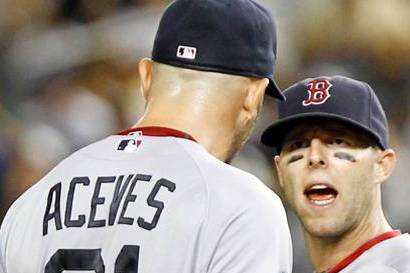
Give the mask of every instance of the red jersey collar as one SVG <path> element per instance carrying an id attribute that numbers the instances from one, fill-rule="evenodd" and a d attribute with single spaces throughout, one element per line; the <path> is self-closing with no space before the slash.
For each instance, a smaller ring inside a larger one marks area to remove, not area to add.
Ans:
<path id="1" fill-rule="evenodd" d="M 129 135 L 130 133 L 137 132 L 142 132 L 143 135 L 150 136 L 168 137 L 170 136 L 174 137 L 187 139 L 192 141 L 197 142 L 192 136 L 188 134 L 178 130 L 170 128 L 157 126 L 148 126 L 146 127 L 141 127 L 131 128 L 123 131 L 118 134 L 121 135 Z"/>
<path id="2" fill-rule="evenodd" d="M 379 243 L 388 239 L 401 235 L 401 231 L 397 230 L 393 230 L 393 231 L 386 232 L 370 240 L 364 244 L 355 251 L 331 269 L 325 272 L 328 273 L 335 273 L 339 272 L 350 264 L 354 261 L 362 254 L 369 249 Z"/>

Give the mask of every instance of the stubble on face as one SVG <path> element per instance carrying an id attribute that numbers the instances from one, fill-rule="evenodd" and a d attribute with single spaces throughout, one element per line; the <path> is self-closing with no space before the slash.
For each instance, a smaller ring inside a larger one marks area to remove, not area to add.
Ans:
<path id="1" fill-rule="evenodd" d="M 238 129 L 234 136 L 230 146 L 227 151 L 226 156 L 225 163 L 230 164 L 238 151 L 243 148 L 255 126 L 256 122 L 256 118 L 252 120 L 250 120 L 242 127 Z"/>

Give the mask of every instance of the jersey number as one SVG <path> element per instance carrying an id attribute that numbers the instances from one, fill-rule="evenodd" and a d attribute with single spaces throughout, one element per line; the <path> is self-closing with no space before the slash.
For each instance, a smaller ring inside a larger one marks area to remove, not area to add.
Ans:
<path id="1" fill-rule="evenodd" d="M 97 273 L 105 273 L 105 266 L 101 254 L 101 249 L 58 249 L 46 265 L 44 273 L 60 273 L 66 270 L 89 271 L 93 270 Z M 114 273 L 138 273 L 139 253 L 140 246 L 128 245 L 124 245 L 117 257 L 115 264 Z"/>

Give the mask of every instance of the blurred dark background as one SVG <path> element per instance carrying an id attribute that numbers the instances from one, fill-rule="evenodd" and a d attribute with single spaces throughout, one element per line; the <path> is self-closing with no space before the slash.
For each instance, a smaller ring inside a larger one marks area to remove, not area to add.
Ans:
<path id="1" fill-rule="evenodd" d="M 51 169 L 59 161 L 74 151 L 92 142 L 132 126 L 141 115 L 144 103 L 140 95 L 137 65 L 140 58 L 149 56 L 155 32 L 161 13 L 170 1 L 157 0 L 0 0 L 0 220 L 9 206 L 18 196 Z M 410 167 L 410 76 L 410 0 L 306 0 L 302 1 L 276 0 L 261 0 L 272 12 L 278 26 L 278 63 L 275 77 L 282 88 L 306 77 L 340 74 L 368 82 L 377 93 L 387 113 L 391 131 L 391 146 L 397 151 L 399 162 L 394 175 L 383 188 L 384 208 L 390 223 L 396 228 L 406 232 L 410 230 Z M 249 142 L 232 164 L 255 174 L 274 190 L 279 191 L 273 176 L 271 151 L 259 145 L 258 140 L 263 129 L 275 119 L 276 102 L 271 98 L 266 98 L 264 108 L 256 129 Z M 289 210 L 289 220 L 293 234 L 294 252 L 294 272 L 312 272 L 312 268 L 307 258 L 300 232 L 299 223 Z"/>

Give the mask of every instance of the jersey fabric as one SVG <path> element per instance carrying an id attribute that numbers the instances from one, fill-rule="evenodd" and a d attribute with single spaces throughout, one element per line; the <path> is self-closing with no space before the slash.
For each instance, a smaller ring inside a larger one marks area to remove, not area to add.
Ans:
<path id="1" fill-rule="evenodd" d="M 122 135 L 114 135 L 81 149 L 64 160 L 49 173 L 14 202 L 3 221 L 0 233 L 0 273 L 55 273 L 59 272 L 136 273 L 242 273 L 278 273 L 291 272 L 292 254 L 290 235 L 285 212 L 281 200 L 256 177 L 222 162 L 211 155 L 199 144 L 186 134 L 172 129 L 157 127 L 145 127 L 127 131 Z"/>
<path id="2" fill-rule="evenodd" d="M 410 234 L 403 234 L 399 231 L 395 230 L 381 234 L 366 243 L 329 271 L 326 273 L 405 273 L 410 273 Z"/>

